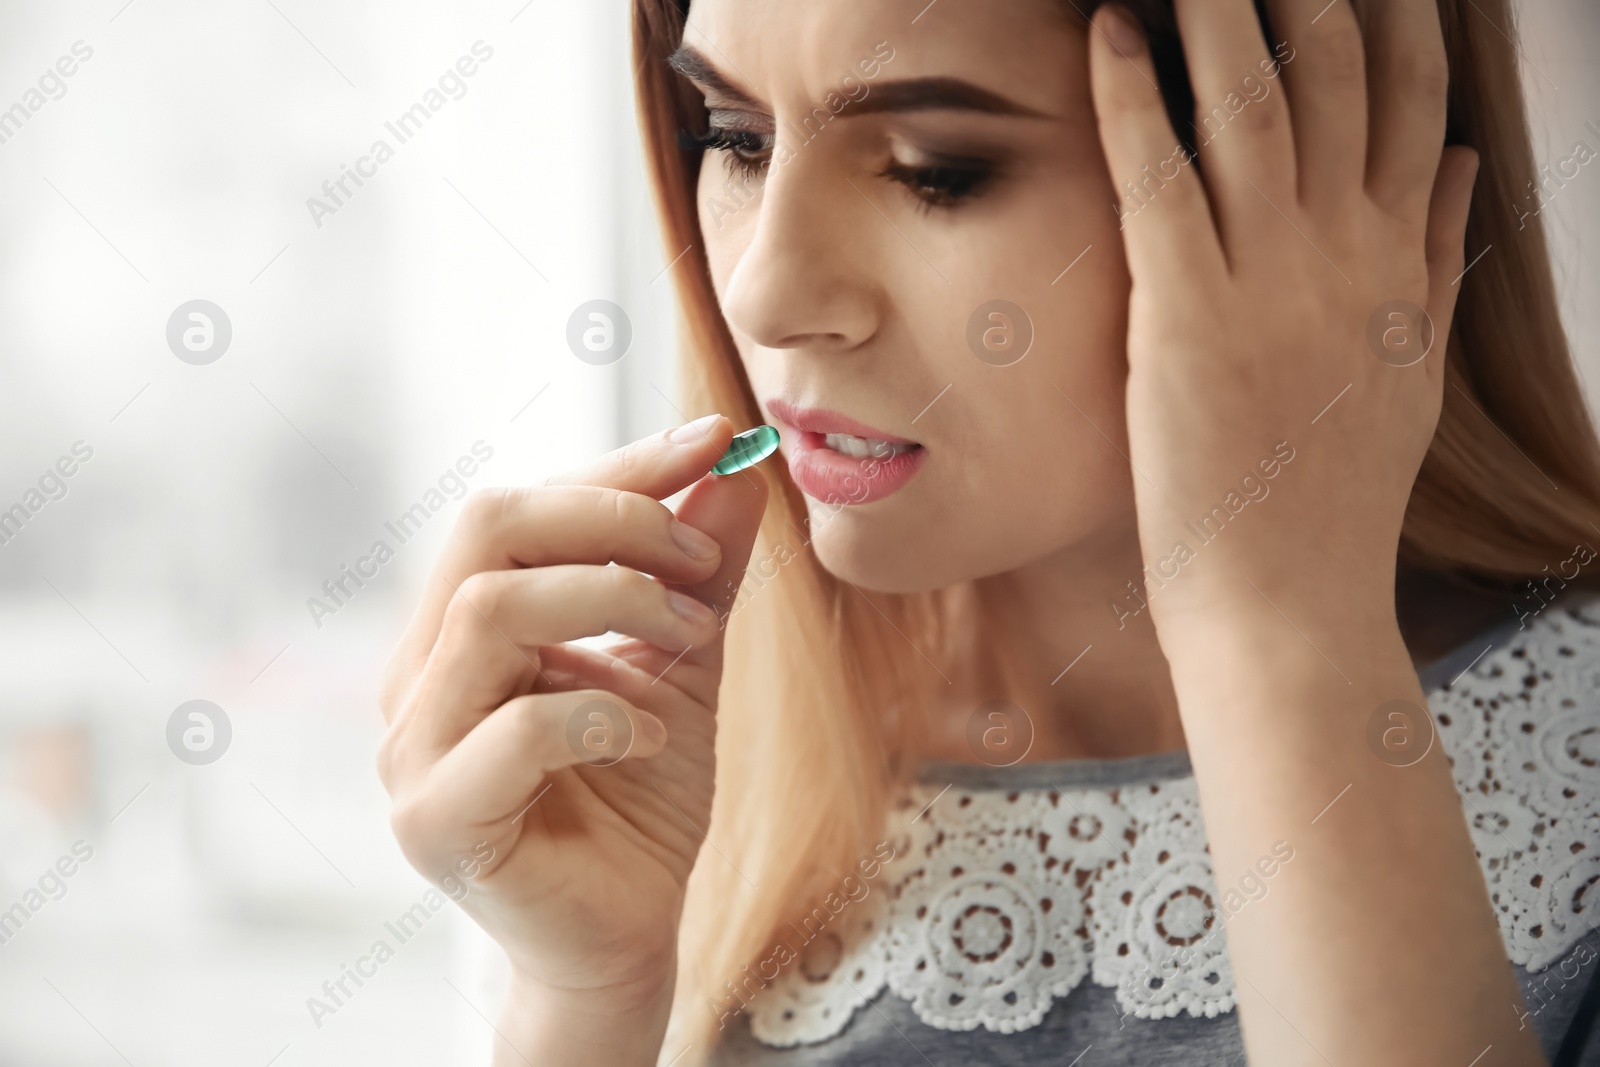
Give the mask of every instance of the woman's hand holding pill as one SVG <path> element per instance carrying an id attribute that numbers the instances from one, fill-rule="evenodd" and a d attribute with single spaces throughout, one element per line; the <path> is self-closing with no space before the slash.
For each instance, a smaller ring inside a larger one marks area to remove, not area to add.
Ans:
<path id="1" fill-rule="evenodd" d="M 471 498 L 386 671 L 381 703 L 389 725 L 378 767 L 392 798 L 394 829 L 409 860 L 430 880 L 457 869 L 461 858 L 494 852 L 468 886 L 462 906 L 505 949 L 513 967 L 513 1028 L 557 1042 L 578 1039 L 571 1015 L 593 1017 L 597 1032 L 584 1036 L 590 1057 L 605 1043 L 621 1061 L 659 1041 L 671 997 L 684 884 L 699 852 L 712 798 L 716 706 L 722 654 L 721 618 L 743 573 L 766 501 L 767 485 L 757 471 L 704 478 L 730 445 L 731 426 L 715 415 L 610 453 L 591 467 L 535 488 L 488 491 Z M 612 631 L 625 637 L 605 652 L 567 642 Z M 559 1012 L 570 1020 L 562 1028 L 541 1027 L 536 1020 Z M 661 500 L 691 486 L 675 516 Z M 606 1026 L 605 1018 L 629 1014 L 629 1027 Z"/>

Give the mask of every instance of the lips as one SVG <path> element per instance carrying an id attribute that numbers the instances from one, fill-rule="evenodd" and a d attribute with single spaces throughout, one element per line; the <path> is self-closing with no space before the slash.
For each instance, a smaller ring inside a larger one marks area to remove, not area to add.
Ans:
<path id="1" fill-rule="evenodd" d="M 800 407 L 775 399 L 766 405 L 772 416 L 790 430 L 788 458 L 791 475 L 804 493 L 822 502 L 834 504 L 865 504 L 887 497 L 907 484 L 926 460 L 927 450 L 917 442 L 886 432 L 829 409 Z"/>

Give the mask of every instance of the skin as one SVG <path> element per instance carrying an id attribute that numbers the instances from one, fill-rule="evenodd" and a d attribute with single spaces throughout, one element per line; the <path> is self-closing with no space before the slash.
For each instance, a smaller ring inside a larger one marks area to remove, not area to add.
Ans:
<path id="1" fill-rule="evenodd" d="M 736 82 L 742 72 L 764 72 L 760 85 L 746 88 L 765 110 L 703 85 L 714 125 L 771 138 L 765 177 L 749 177 L 727 153 L 707 157 L 700 179 L 703 231 L 717 293 L 757 398 L 831 409 L 924 446 L 930 457 L 910 485 L 883 500 L 841 509 L 808 498 L 817 556 L 826 568 L 864 589 L 910 593 L 1003 574 L 1030 640 L 1020 653 L 1037 664 L 1024 706 L 1079 710 L 1034 718 L 1032 759 L 1115 756 L 1183 747 L 1176 700 L 1164 676 L 1145 667 L 1161 654 L 1148 617 L 1119 628 L 1108 607 L 1142 571 L 1123 400 L 1129 281 L 1111 183 L 1089 97 L 1086 27 L 1043 0 L 943 12 L 907 29 L 921 5 L 883 9 L 835 4 L 823 14 L 790 5 L 701 2 L 685 40 Z M 820 101 L 882 43 L 896 50 L 868 85 L 936 76 L 959 78 L 1012 101 L 1029 114 L 1002 116 L 953 109 L 874 114 L 847 106 L 822 135 L 805 142 L 794 132 Z M 971 311 L 1000 293 L 1025 309 L 1034 327 L 1036 352 L 1009 367 L 977 360 L 964 340 Z M 889 162 L 926 166 L 936 152 L 991 161 L 997 173 L 980 191 L 954 205 L 940 205 L 878 175 Z M 927 750 L 932 757 L 967 760 L 966 718 L 986 698 L 957 679 Z M 1086 643 L 1117 648 L 1048 687 Z M 756 197 L 730 215 L 711 210 L 712 202 L 734 203 L 729 182 Z"/>
<path id="2" fill-rule="evenodd" d="M 755 183 L 739 210 L 710 221 L 731 163 L 708 155 L 701 179 L 702 232 L 723 310 L 758 398 L 829 407 L 927 447 L 927 464 L 900 493 L 832 515 L 812 542 L 827 568 L 865 588 L 907 592 L 988 577 L 1014 588 L 1021 661 L 1043 680 L 1093 645 L 1054 688 L 1036 679 L 1040 757 L 1126 755 L 1187 745 L 1196 771 L 1217 884 L 1233 884 L 1280 839 L 1297 849 L 1266 905 L 1243 911 L 1227 929 L 1251 1063 L 1543 1063 L 1522 1011 L 1442 751 L 1400 770 L 1373 758 L 1365 734 L 1373 710 L 1393 699 L 1426 706 L 1394 610 L 1395 555 L 1405 504 L 1435 426 L 1476 156 L 1444 149 L 1444 52 L 1432 0 L 1389 0 L 1361 27 L 1347 0 L 1272 0 L 1268 6 L 1294 57 L 1221 135 L 1119 228 L 1114 190 L 1172 155 L 1175 142 L 1140 35 L 1103 10 L 1091 30 L 1045 2 L 1004 5 L 696 0 L 687 39 L 721 75 L 700 83 L 714 122 L 753 136 L 795 124 L 880 40 L 897 50 L 878 80 L 956 76 L 1021 104 L 1028 116 L 848 111 Z M 444 871 L 485 841 L 495 849 L 462 905 L 506 948 L 514 969 L 500 1062 L 657 1063 L 671 996 L 683 892 L 710 806 L 720 632 L 669 610 L 669 587 L 711 603 L 743 571 L 766 492 L 759 473 L 701 480 L 732 431 L 715 418 L 683 436 L 649 438 L 553 485 L 474 497 L 389 668 L 383 701 L 392 726 L 379 760 L 402 846 L 421 871 Z M 1198 100 L 1221 101 L 1270 57 L 1248 0 L 1179 0 L 1177 8 Z M 1105 605 L 1194 535 L 1187 528 L 1286 441 L 1295 456 L 1216 541 L 1202 544 L 1135 616 L 1120 618 Z M 914 168 L 933 150 L 1005 159 L 992 185 L 966 202 L 930 205 L 881 173 L 891 161 Z M 1028 358 L 997 369 L 965 349 L 966 316 L 998 293 L 1026 308 L 1037 332 Z M 1428 358 L 1403 369 L 1378 361 L 1365 336 L 1375 310 L 1397 298 L 1427 308 L 1439 338 Z M 567 740 L 575 709 L 603 697 L 636 727 L 633 748 L 612 767 L 589 766 Z M 710 535 L 721 551 L 698 561 L 678 550 L 662 499 L 692 484 L 677 519 Z M 958 759 L 969 692 L 958 677 L 935 751 Z M 608 630 L 630 636 L 606 655 L 564 643 Z"/>
<path id="3" fill-rule="evenodd" d="M 762 72 L 758 99 L 788 124 L 777 133 L 793 154 L 752 184 L 758 200 L 702 228 L 721 305 L 758 398 L 833 409 L 924 445 L 931 458 L 908 486 L 884 500 L 843 509 L 813 540 L 820 560 L 831 571 L 869 589 L 918 592 L 1040 564 L 1092 544 L 1120 554 L 1136 576 L 1133 497 L 1127 461 L 1065 399 L 1071 396 L 1115 440 L 1125 436 L 1120 401 L 1125 321 L 1109 309 L 1125 306 L 1128 284 L 1111 205 L 1115 197 L 1088 108 L 1084 34 L 1043 2 L 994 5 L 912 31 L 899 15 L 831 5 L 822 12 L 773 3 L 747 5 L 712 1 L 696 7 L 688 42 L 716 62 L 720 48 L 739 71 Z M 951 110 L 884 113 L 847 109 L 812 142 L 794 135 L 799 120 L 879 41 L 896 49 L 872 84 L 934 76 L 961 78 L 1008 98 L 1038 116 L 999 116 Z M 878 173 L 890 162 L 918 165 L 934 150 L 992 159 L 1007 172 L 957 206 L 936 206 Z M 976 360 L 962 339 L 972 310 L 998 294 L 1024 307 L 1034 323 L 1039 356 L 1001 369 Z M 716 125 L 771 135 L 773 116 L 723 106 L 734 102 L 713 91 L 706 99 Z M 719 196 L 734 167 L 730 152 L 708 155 L 699 181 L 702 205 Z M 1067 281 L 1050 285 L 1081 250 L 1093 245 Z M 1041 465 L 1050 491 L 1039 493 Z"/>

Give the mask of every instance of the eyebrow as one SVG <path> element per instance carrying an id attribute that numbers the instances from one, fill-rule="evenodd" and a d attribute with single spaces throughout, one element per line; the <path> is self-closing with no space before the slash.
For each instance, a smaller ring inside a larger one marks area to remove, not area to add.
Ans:
<path id="1" fill-rule="evenodd" d="M 946 77 L 926 77 L 880 83 L 872 86 L 869 94 L 851 103 L 841 115 L 890 112 L 899 113 L 933 110 L 962 110 L 994 115 L 1042 118 L 1045 114 L 1011 99 L 961 79 Z M 668 65 L 679 74 L 727 98 L 732 103 L 754 110 L 764 110 L 764 106 L 747 92 L 732 83 L 702 54 L 689 45 L 681 45 L 668 59 Z"/>

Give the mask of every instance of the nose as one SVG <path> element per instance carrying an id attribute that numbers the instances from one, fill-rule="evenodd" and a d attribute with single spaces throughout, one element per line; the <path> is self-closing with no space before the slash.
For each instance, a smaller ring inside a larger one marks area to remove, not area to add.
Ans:
<path id="1" fill-rule="evenodd" d="M 863 237 L 863 212 L 872 208 L 816 146 L 802 146 L 789 162 L 771 167 L 757 203 L 752 235 L 730 275 L 722 299 L 724 314 L 732 327 L 762 347 L 848 350 L 865 342 L 879 327 L 883 288 L 874 280 L 869 243 Z"/>

